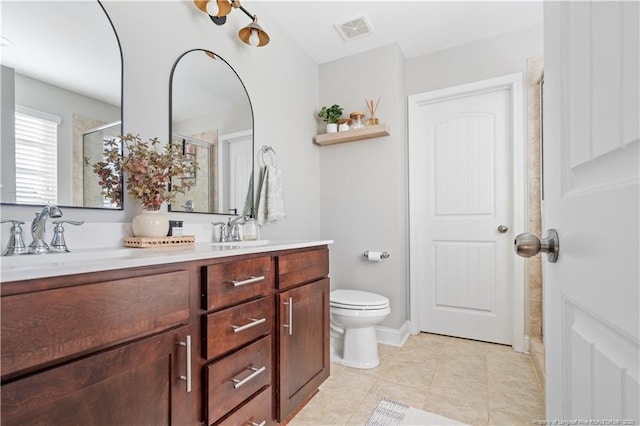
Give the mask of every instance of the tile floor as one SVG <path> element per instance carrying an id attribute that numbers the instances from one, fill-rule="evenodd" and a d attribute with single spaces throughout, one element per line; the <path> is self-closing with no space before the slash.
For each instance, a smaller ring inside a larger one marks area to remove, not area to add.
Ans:
<path id="1" fill-rule="evenodd" d="M 544 398 L 529 355 L 514 352 L 511 347 L 443 336 L 424 333 L 416 336 L 411 336 L 402 348 L 379 344 L 380 366 L 369 370 L 354 369 L 335 364 L 331 364 L 331 376 L 320 388 L 318 394 L 289 422 L 290 426 L 311 425 L 364 425 L 382 397 L 386 397 L 399 402 L 472 425 L 531 425 L 535 419 L 544 419 Z"/>

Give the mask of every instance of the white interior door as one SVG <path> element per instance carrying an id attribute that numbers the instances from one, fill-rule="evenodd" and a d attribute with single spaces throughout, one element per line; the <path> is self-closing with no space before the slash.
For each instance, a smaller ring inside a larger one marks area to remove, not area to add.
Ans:
<path id="1" fill-rule="evenodd" d="M 424 331 L 511 345 L 513 340 L 512 307 L 513 302 L 512 209 L 512 118 L 511 87 L 488 82 L 478 82 L 470 92 L 468 86 L 450 89 L 452 96 L 433 98 L 433 93 L 412 96 L 410 125 L 411 215 L 412 284 L 418 287 L 418 318 L 420 331 Z"/>
<path id="2" fill-rule="evenodd" d="M 545 2 L 544 177 L 543 228 L 555 228 L 559 234 L 560 248 L 558 263 L 544 263 L 546 376 L 547 419 L 587 419 L 620 421 L 612 424 L 636 424 L 640 423 L 638 374 L 639 354 L 639 188 L 638 184 L 639 134 L 639 2 Z"/>
<path id="3" fill-rule="evenodd" d="M 224 209 L 231 214 L 243 214 L 253 166 L 253 146 L 252 133 L 250 130 L 221 136 L 220 141 L 222 148 L 222 155 L 224 159 L 222 163 L 227 168 L 223 170 L 224 180 L 220 181 L 222 197 L 225 201 L 225 205 Z"/>

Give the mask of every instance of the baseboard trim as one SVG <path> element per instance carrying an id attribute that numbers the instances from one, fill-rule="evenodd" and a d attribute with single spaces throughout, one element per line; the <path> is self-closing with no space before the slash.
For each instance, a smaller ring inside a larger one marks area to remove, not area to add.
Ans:
<path id="1" fill-rule="evenodd" d="M 393 346 L 402 347 L 408 338 L 410 334 L 410 323 L 408 320 L 403 323 L 401 327 L 397 329 L 393 328 L 380 326 L 376 326 L 376 335 L 378 343 L 386 344 Z"/>

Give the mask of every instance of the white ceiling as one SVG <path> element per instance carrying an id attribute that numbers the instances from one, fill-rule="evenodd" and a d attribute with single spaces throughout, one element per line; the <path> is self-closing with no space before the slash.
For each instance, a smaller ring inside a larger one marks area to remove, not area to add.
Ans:
<path id="1" fill-rule="evenodd" d="M 241 3 L 251 12 L 258 14 L 259 22 L 268 34 L 270 27 L 274 26 L 294 40 L 319 64 L 364 51 L 394 43 L 399 45 L 406 58 L 410 58 L 465 44 L 541 23 L 543 19 L 542 1 L 437 1 L 426 0 L 404 1 L 284 1 L 253 0 Z M 365 14 L 374 31 L 351 41 L 344 41 L 334 26 Z M 277 39 L 272 36 L 272 43 L 278 43 Z"/>

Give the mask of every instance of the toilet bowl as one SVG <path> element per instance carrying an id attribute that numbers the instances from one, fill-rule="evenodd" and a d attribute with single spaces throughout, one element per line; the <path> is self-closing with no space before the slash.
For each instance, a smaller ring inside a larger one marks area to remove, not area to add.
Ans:
<path id="1" fill-rule="evenodd" d="M 365 369 L 373 368 L 379 365 L 378 349 L 375 326 L 381 323 L 391 312 L 388 298 L 371 292 L 341 289 L 330 292 L 330 314 L 332 325 L 332 334 L 336 343 L 333 351 L 334 361 L 349 367 Z M 342 338 L 342 346 L 337 341 L 340 337 Z"/>

